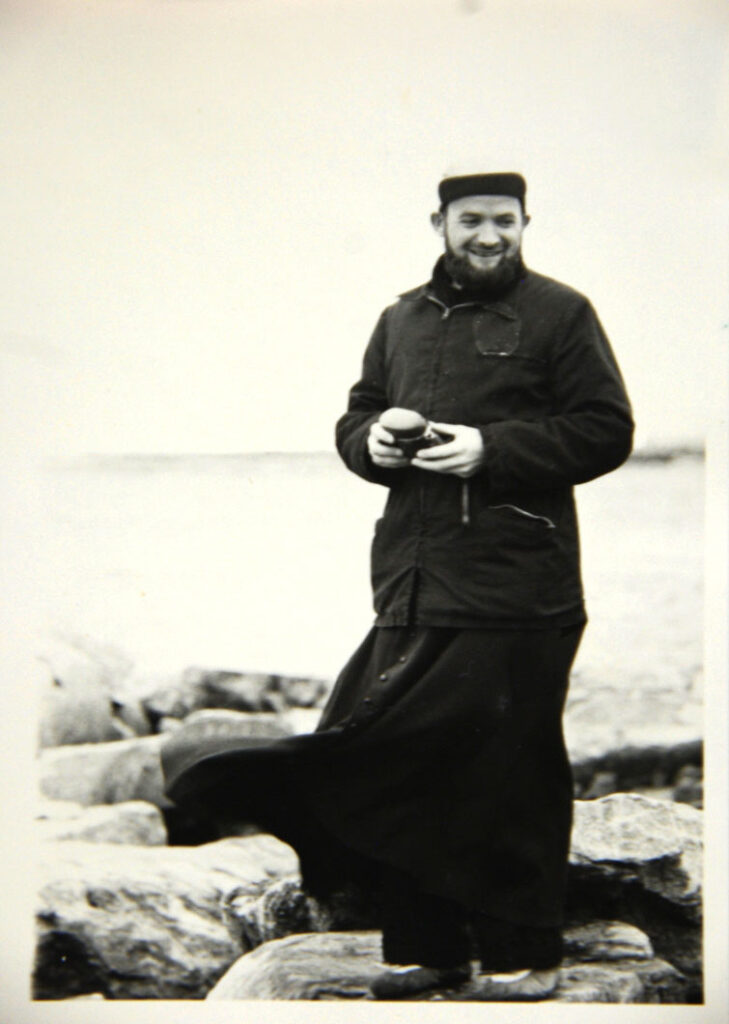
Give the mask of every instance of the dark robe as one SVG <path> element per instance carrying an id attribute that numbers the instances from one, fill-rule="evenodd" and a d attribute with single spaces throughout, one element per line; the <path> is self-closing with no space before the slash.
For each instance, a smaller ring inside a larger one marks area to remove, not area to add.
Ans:
<path id="1" fill-rule="evenodd" d="M 299 854 L 304 885 L 322 899 L 352 885 L 375 900 L 382 872 L 393 869 L 412 880 L 421 891 L 451 900 L 468 910 L 516 924 L 549 927 L 561 923 L 572 808 L 571 774 L 562 736 L 561 720 L 569 671 L 583 629 L 581 625 L 558 629 L 511 630 L 428 628 L 373 628 L 340 674 L 315 733 L 278 740 L 233 739 L 186 742 L 183 734 L 173 736 L 163 750 L 163 764 L 172 800 L 193 803 L 211 816 L 255 822 L 292 844 Z"/>

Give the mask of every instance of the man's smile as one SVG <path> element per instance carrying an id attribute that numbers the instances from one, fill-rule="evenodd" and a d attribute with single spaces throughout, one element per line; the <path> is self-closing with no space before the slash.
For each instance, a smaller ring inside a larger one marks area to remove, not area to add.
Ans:
<path id="1" fill-rule="evenodd" d="M 499 258 L 504 255 L 505 250 L 502 248 L 485 250 L 469 247 L 467 250 L 470 256 L 480 260 L 486 260 Z"/>

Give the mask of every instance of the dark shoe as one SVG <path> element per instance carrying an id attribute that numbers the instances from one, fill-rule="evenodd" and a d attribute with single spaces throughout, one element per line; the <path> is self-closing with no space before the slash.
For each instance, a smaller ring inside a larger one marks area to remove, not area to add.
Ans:
<path id="1" fill-rule="evenodd" d="M 457 986 L 470 979 L 471 970 L 470 963 L 459 967 L 443 969 L 415 965 L 400 970 L 388 969 L 377 976 L 370 984 L 370 989 L 375 999 L 390 1000 L 407 998 L 429 990 Z"/>
<path id="2" fill-rule="evenodd" d="M 557 988 L 559 977 L 559 968 L 552 968 L 544 970 L 528 970 L 503 974 L 479 974 L 474 983 L 476 1000 L 495 1001 L 536 1001 L 550 998 Z"/>

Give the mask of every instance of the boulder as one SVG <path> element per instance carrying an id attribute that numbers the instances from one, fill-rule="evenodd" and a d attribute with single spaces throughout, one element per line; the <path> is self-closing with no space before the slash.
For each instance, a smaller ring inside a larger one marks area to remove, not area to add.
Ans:
<path id="1" fill-rule="evenodd" d="M 154 723 L 166 718 L 185 718 L 194 711 L 206 708 L 221 708 L 243 712 L 281 712 L 291 707 L 309 708 L 322 705 L 331 686 L 323 680 L 223 670 L 212 670 L 190 667 L 178 677 L 166 681 L 141 699 L 148 717 Z"/>
<path id="2" fill-rule="evenodd" d="M 326 906 L 304 892 L 301 887 L 299 875 L 279 879 L 267 887 L 262 894 L 253 894 L 244 889 L 235 889 L 228 894 L 225 903 L 226 916 L 233 935 L 240 941 L 244 949 L 249 950 L 265 942 L 293 934 L 313 932 L 364 930 L 374 927 L 374 921 L 368 909 L 360 906 L 353 896 L 343 892 L 327 901 Z"/>
<path id="3" fill-rule="evenodd" d="M 625 791 L 645 787 L 660 788 L 672 785 L 683 766 L 701 767 L 702 761 L 703 707 L 700 669 L 679 672 L 669 684 L 666 665 L 659 674 L 648 673 L 626 688 L 616 679 L 612 685 L 603 680 L 610 677 L 610 665 L 601 665 L 601 676 L 597 677 L 595 667 L 589 672 L 579 669 L 572 673 L 564 719 L 565 736 L 572 765 L 577 797 L 585 798 L 591 788 L 601 790 L 591 795 L 603 795 L 609 774 L 614 774 L 613 791 Z M 615 706 L 620 706 L 620 716 L 615 715 Z"/>
<path id="4" fill-rule="evenodd" d="M 115 720 L 114 710 L 110 693 L 96 681 L 84 678 L 82 673 L 65 679 L 55 673 L 46 665 L 47 670 L 42 680 L 38 711 L 38 744 L 40 748 L 55 747 L 61 745 L 111 741 L 129 736 L 123 724 Z"/>
<path id="5" fill-rule="evenodd" d="M 155 805 L 141 801 L 130 801 L 108 806 L 85 807 L 79 804 L 65 801 L 44 801 L 36 817 L 36 829 L 42 840 L 72 841 L 81 840 L 88 842 L 155 846 L 166 845 L 167 834 L 162 814 Z"/>
<path id="6" fill-rule="evenodd" d="M 267 835 L 241 839 L 229 839 L 196 848 L 136 847 L 77 842 L 43 843 L 41 854 L 42 886 L 37 914 L 38 933 L 33 986 L 35 999 L 57 999 L 100 992 L 108 999 L 201 999 L 242 951 L 226 925 L 222 900 L 231 889 L 257 891 L 272 880 L 296 870 L 297 860 L 291 848 Z"/>
<path id="7" fill-rule="evenodd" d="M 43 796 L 56 800 L 71 800 L 86 806 L 98 804 L 111 804 L 134 800 L 143 800 L 162 808 L 168 807 L 170 803 L 164 795 L 160 751 L 163 736 L 149 736 L 107 743 L 86 744 L 60 747 L 42 751 L 38 760 L 39 783 Z"/>
<path id="8" fill-rule="evenodd" d="M 369 984 L 381 969 L 379 933 L 329 932 L 320 934 L 298 934 L 267 942 L 242 957 L 228 970 L 207 995 L 207 1000 L 268 999 L 283 1000 L 364 999 L 369 997 Z"/>
<path id="9" fill-rule="evenodd" d="M 39 699 L 39 746 L 43 748 L 61 745 L 111 741 L 149 733 L 149 723 L 138 701 L 124 695 L 124 683 L 132 668 L 132 662 L 120 652 L 106 645 L 95 644 L 87 638 L 70 637 L 48 640 L 38 659 L 45 668 Z"/>
<path id="10" fill-rule="evenodd" d="M 382 970 L 380 934 L 371 932 L 330 932 L 318 934 L 299 934 L 266 942 L 237 960 L 207 995 L 207 1000 L 260 999 L 299 1000 L 370 999 L 369 983 Z M 562 970 L 559 987 L 551 1002 L 682 1002 L 684 990 L 682 976 L 669 965 L 655 958 L 646 937 L 616 922 L 608 922 L 595 926 L 600 939 L 595 949 L 585 935 L 581 943 L 573 936 L 572 948 L 585 951 L 587 960 L 569 959 Z M 458 988 L 423 994 L 417 1001 L 478 1001 L 478 987 L 475 979 Z"/>
<path id="11" fill-rule="evenodd" d="M 688 1001 L 700 1001 L 702 989 L 702 812 L 685 804 L 650 799 L 637 794 L 615 794 L 593 801 L 576 801 L 569 870 L 566 916 L 571 923 L 585 923 L 592 919 L 613 917 L 634 924 L 648 934 L 657 955 L 676 967 L 688 980 Z"/>
<path id="12" fill-rule="evenodd" d="M 575 801 L 570 863 L 574 873 L 584 878 L 604 879 L 636 885 L 665 901 L 687 921 L 699 923 L 701 919 L 702 837 L 702 813 L 689 805 L 649 799 L 641 795 L 620 793 L 592 801 Z"/>

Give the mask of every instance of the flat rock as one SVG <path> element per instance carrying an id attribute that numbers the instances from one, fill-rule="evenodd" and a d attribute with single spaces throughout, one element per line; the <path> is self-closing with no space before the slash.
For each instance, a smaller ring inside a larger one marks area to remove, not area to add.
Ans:
<path id="1" fill-rule="evenodd" d="M 319 934 L 300 934 L 267 942 L 241 957 L 221 978 L 207 996 L 210 1001 L 243 999 L 308 1000 L 370 999 L 369 984 L 382 969 L 380 939 L 378 932 L 330 932 Z M 559 988 L 550 1002 L 588 1002 L 623 1003 L 682 1001 L 681 976 L 671 966 L 653 958 L 620 959 L 614 955 L 607 962 L 567 963 L 561 974 Z M 454 989 L 447 989 L 422 995 L 417 1001 L 478 1001 L 478 989 L 475 981 Z"/>
<path id="2" fill-rule="evenodd" d="M 218 737 L 245 737 L 280 738 L 291 735 L 291 731 L 282 720 L 285 716 L 267 712 L 247 712 L 225 709 L 203 709 L 191 713 L 187 718 L 178 723 L 179 727 L 174 730 L 179 739 L 184 738 L 186 742 Z"/>
<path id="3" fill-rule="evenodd" d="M 165 796 L 160 757 L 160 747 L 164 737 L 158 735 L 110 742 L 59 747 L 42 751 L 38 760 L 38 771 L 41 793 L 49 799 L 74 801 L 83 805 L 110 804 L 133 800 L 142 800 L 163 808 L 171 805 Z"/>
<path id="4" fill-rule="evenodd" d="M 242 950 L 227 925 L 222 904 L 231 889 L 257 891 L 276 878 L 297 870 L 297 858 L 289 847 L 268 835 L 229 839 L 195 848 L 137 847 L 72 841 L 41 844 L 40 876 L 43 880 L 37 911 L 38 936 L 34 980 L 34 998 L 55 999 L 100 992 L 108 999 L 201 999 Z"/>
<path id="5" fill-rule="evenodd" d="M 566 960 L 588 962 L 592 961 L 637 960 L 651 960 L 654 956 L 654 951 L 649 937 L 635 926 L 619 921 L 592 921 L 587 924 L 569 927 L 564 930 L 564 955 Z"/>
<path id="6" fill-rule="evenodd" d="M 167 834 L 163 817 L 159 809 L 152 804 L 142 801 L 129 801 L 112 805 L 88 807 L 65 801 L 45 801 L 36 818 L 36 831 L 42 840 L 78 841 L 154 846 L 166 845 Z M 57 809 L 55 803 L 61 804 Z"/>

